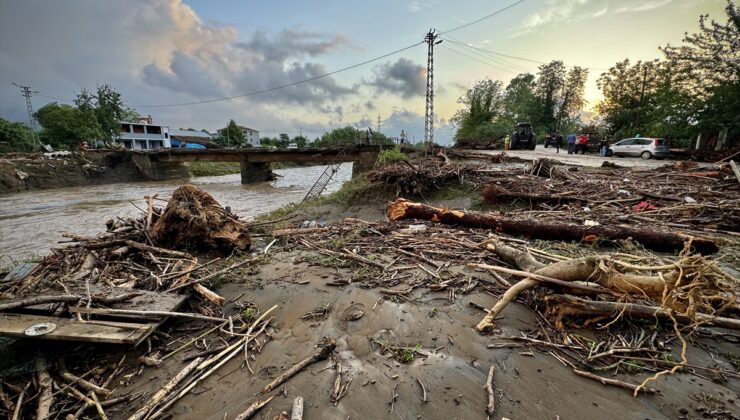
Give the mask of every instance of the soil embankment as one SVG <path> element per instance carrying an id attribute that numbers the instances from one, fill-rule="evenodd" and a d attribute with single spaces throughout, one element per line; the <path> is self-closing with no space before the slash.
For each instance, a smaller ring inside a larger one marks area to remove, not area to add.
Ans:
<path id="1" fill-rule="evenodd" d="M 83 156 L 68 154 L 10 154 L 0 156 L 0 194 L 7 194 L 24 191 L 127 182 L 145 180 L 137 168 L 125 154 L 118 152 L 86 152 Z"/>

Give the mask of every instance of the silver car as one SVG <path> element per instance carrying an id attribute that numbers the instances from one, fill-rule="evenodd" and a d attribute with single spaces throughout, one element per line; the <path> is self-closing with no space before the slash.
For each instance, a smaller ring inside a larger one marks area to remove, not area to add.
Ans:
<path id="1" fill-rule="evenodd" d="M 644 159 L 649 159 L 654 158 L 661 159 L 669 156 L 669 149 L 664 139 L 656 138 L 628 138 L 620 141 L 610 146 L 607 154 L 615 156 L 638 156 Z"/>

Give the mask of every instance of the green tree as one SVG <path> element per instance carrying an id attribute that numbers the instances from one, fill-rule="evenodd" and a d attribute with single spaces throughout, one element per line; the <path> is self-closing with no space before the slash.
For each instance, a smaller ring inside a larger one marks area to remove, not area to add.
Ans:
<path id="1" fill-rule="evenodd" d="M 501 121 L 509 126 L 508 132 L 513 130 L 514 125 L 518 122 L 532 122 L 536 117 L 538 110 L 538 104 L 534 93 L 535 85 L 535 76 L 528 73 L 518 75 L 509 82 L 504 93 L 504 109 Z"/>
<path id="2" fill-rule="evenodd" d="M 22 123 L 12 122 L 0 117 L 0 153 L 17 152 L 30 152 L 34 150 L 35 146 L 34 136 L 32 130 Z"/>
<path id="3" fill-rule="evenodd" d="M 279 146 L 277 147 L 285 148 L 289 146 L 290 142 L 290 138 L 287 133 L 282 133 L 278 135 Z"/>
<path id="4" fill-rule="evenodd" d="M 324 133 L 321 137 L 314 142 L 314 147 L 324 147 L 355 144 L 355 142 L 366 137 L 366 132 L 358 130 L 348 125 L 343 127 L 334 129 L 332 131 Z"/>
<path id="5" fill-rule="evenodd" d="M 244 135 L 241 129 L 232 118 L 227 125 L 225 129 L 219 131 L 219 137 L 215 140 L 217 144 L 224 146 L 235 147 L 241 146 L 244 142 Z"/>
<path id="6" fill-rule="evenodd" d="M 139 117 L 138 113 L 134 110 L 125 106 L 121 95 L 109 84 L 98 85 L 94 94 L 86 89 L 83 89 L 77 96 L 74 102 L 78 109 L 84 113 L 92 113 L 100 128 L 100 135 L 105 143 L 109 144 L 113 141 L 118 138 L 120 131 L 120 121 L 136 121 Z"/>
<path id="7" fill-rule="evenodd" d="M 455 136 L 455 140 L 478 140 L 476 136 L 480 134 L 479 128 L 483 125 L 492 123 L 503 111 L 504 107 L 504 97 L 503 93 L 502 82 L 485 79 L 480 81 L 456 101 L 464 106 L 459 109 L 450 120 L 458 128 Z"/>
<path id="8" fill-rule="evenodd" d="M 556 125 L 555 130 L 560 131 L 578 118 L 579 114 L 585 103 L 584 94 L 585 83 L 588 75 L 588 70 L 577 66 L 568 71 L 563 84 L 562 91 L 560 95 L 559 104 L 556 120 Z"/>
<path id="9" fill-rule="evenodd" d="M 52 102 L 40 108 L 34 115 L 43 128 L 41 135 L 44 142 L 48 143 L 57 148 L 73 148 L 83 141 L 94 141 L 102 136 L 101 128 L 97 120 L 93 111 L 88 108 L 83 107 L 82 109 L 67 105 L 61 105 L 55 102 Z"/>
<path id="10" fill-rule="evenodd" d="M 535 88 L 534 92 L 539 104 L 539 111 L 532 123 L 537 127 L 541 127 L 548 131 L 554 131 L 556 127 L 558 106 L 561 101 L 561 93 L 562 89 L 565 84 L 566 69 L 562 61 L 553 61 L 539 67 Z"/>
<path id="11" fill-rule="evenodd" d="M 296 144 L 299 148 L 303 148 L 307 146 L 308 140 L 307 138 L 301 135 L 299 135 L 292 138 L 291 142 Z"/>

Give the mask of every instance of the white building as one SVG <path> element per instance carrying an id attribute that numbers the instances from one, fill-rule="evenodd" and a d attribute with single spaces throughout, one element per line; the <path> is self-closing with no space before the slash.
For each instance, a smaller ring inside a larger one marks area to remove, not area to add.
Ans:
<path id="1" fill-rule="evenodd" d="M 160 125 L 151 124 L 151 119 L 143 119 L 144 123 L 140 122 L 121 122 L 119 137 L 117 141 L 127 149 L 132 150 L 153 150 L 161 148 L 170 148 L 171 144 L 170 140 L 169 127 Z"/>
<path id="2" fill-rule="evenodd" d="M 254 147 L 260 147 L 260 140 L 259 131 L 243 126 L 238 126 L 242 132 L 244 136 L 245 143 L 250 145 Z M 223 128 L 218 130 L 219 136 L 227 129 Z"/>

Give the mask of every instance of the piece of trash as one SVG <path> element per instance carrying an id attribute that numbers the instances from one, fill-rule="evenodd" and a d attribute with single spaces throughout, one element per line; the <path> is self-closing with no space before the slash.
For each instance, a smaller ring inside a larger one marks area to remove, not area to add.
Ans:
<path id="1" fill-rule="evenodd" d="M 21 180 L 25 180 L 27 177 L 28 179 L 28 173 L 18 170 L 16 170 L 16 176 Z"/>
<path id="2" fill-rule="evenodd" d="M 588 207 L 584 207 L 583 210 L 585 212 L 591 212 L 591 209 Z"/>
<path id="3" fill-rule="evenodd" d="M 688 196 L 685 196 L 684 199 L 685 202 L 688 203 L 695 203 L 698 202 L 694 199 Z"/>
<path id="4" fill-rule="evenodd" d="M 654 210 L 658 208 L 646 201 L 642 201 L 632 207 L 633 211 L 637 213 L 647 210 Z"/>
<path id="5" fill-rule="evenodd" d="M 624 177 L 623 182 L 629 182 L 629 178 L 625 178 Z"/>
<path id="6" fill-rule="evenodd" d="M 619 195 L 628 196 L 630 195 L 629 191 L 621 189 L 617 191 Z"/>
<path id="7" fill-rule="evenodd" d="M 584 220 L 584 225 L 587 226 L 599 226 L 600 224 L 599 222 L 591 220 Z"/>

